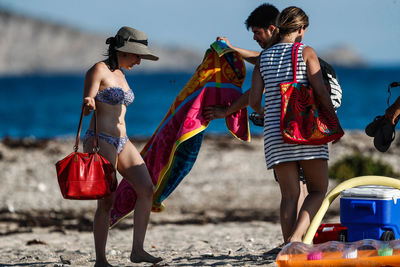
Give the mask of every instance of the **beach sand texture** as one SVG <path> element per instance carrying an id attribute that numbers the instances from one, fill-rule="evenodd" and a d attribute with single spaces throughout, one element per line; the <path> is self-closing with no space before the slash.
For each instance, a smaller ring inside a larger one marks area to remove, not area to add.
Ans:
<path id="1" fill-rule="evenodd" d="M 267 171 L 264 158 L 262 137 L 254 137 L 249 144 L 236 140 L 232 137 L 221 137 L 212 136 L 206 137 L 193 169 L 172 195 L 164 202 L 166 209 L 161 213 L 152 213 L 144 247 L 150 252 L 166 258 L 159 266 L 276 266 L 274 260 L 277 254 L 268 252 L 282 243 L 279 221 L 279 210 L 280 194 L 278 185 L 273 178 L 272 171 Z M 81 201 L 63 200 L 57 183 L 54 163 L 72 152 L 73 140 L 12 140 L 4 139 L 0 144 L 0 199 L 0 266 L 93 266 L 94 260 L 93 237 L 90 231 L 96 201 Z M 353 131 L 346 134 L 339 143 L 330 146 L 331 163 L 344 156 L 357 151 L 389 163 L 399 172 L 399 146 L 396 139 L 387 153 L 376 152 L 371 139 L 362 132 Z M 110 263 L 116 266 L 151 266 L 148 264 L 133 264 L 128 261 L 132 242 L 132 215 L 110 230 L 107 252 Z M 339 222 L 337 200 L 329 210 L 326 221 Z M 144 141 L 131 139 L 139 149 L 144 145 Z M 332 180 L 330 187 L 335 186 Z"/>

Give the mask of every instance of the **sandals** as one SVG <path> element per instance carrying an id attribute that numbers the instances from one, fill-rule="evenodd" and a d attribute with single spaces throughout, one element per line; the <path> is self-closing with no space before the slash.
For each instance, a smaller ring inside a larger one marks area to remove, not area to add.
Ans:
<path id="1" fill-rule="evenodd" d="M 376 116 L 374 120 L 371 123 L 366 126 L 365 131 L 367 135 L 371 137 L 375 137 L 376 134 L 379 128 L 383 125 L 385 118 L 385 116 Z"/>
<path id="2" fill-rule="evenodd" d="M 371 137 L 374 137 L 374 145 L 377 150 L 381 152 L 386 152 L 389 148 L 391 144 L 395 137 L 395 125 L 394 125 L 384 116 L 377 116 L 365 129 L 366 134 Z"/>
<path id="3" fill-rule="evenodd" d="M 366 134 L 371 137 L 374 137 L 374 145 L 377 150 L 381 152 L 386 152 L 389 148 L 391 144 L 395 137 L 395 129 L 396 125 L 400 119 L 400 116 L 397 116 L 394 121 L 394 124 L 388 119 L 384 116 L 377 116 L 371 123 L 366 126 L 365 131 Z M 389 85 L 388 90 L 389 95 L 387 101 L 387 105 L 389 109 L 390 105 L 391 88 L 400 86 L 400 82 L 394 82 Z"/>
<path id="4" fill-rule="evenodd" d="M 386 119 L 385 122 L 377 132 L 374 139 L 374 145 L 378 151 L 382 152 L 386 152 L 389 148 L 392 142 L 395 138 L 395 125 L 392 125 L 392 123 Z"/>

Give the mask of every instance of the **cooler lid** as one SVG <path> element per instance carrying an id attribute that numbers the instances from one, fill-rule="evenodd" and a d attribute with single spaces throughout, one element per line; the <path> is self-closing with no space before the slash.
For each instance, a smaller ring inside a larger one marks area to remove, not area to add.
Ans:
<path id="1" fill-rule="evenodd" d="M 344 190 L 340 193 L 341 197 L 365 197 L 369 198 L 386 199 L 396 199 L 400 198 L 400 190 L 392 187 L 373 185 L 369 185 L 367 186 L 360 186 Z"/>

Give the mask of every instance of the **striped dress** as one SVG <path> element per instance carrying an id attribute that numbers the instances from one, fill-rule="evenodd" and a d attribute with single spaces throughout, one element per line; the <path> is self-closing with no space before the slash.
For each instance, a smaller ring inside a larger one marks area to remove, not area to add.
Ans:
<path id="1" fill-rule="evenodd" d="M 293 75 L 291 59 L 292 43 L 279 43 L 261 52 L 260 63 L 260 69 L 261 75 L 264 81 L 265 89 L 264 124 L 264 150 L 268 170 L 278 163 L 302 160 L 319 159 L 329 159 L 328 144 L 318 146 L 314 145 L 290 144 L 284 143 L 280 129 L 281 102 L 280 83 L 293 82 Z M 308 84 L 306 69 L 306 65 L 303 59 L 302 52 L 305 46 L 303 44 L 299 49 L 298 55 L 297 80 L 300 83 Z"/>

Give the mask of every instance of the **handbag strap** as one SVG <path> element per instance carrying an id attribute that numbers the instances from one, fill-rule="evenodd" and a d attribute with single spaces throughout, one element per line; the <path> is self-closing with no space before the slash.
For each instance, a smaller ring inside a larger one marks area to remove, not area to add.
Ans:
<path id="1" fill-rule="evenodd" d="M 296 83 L 297 83 L 297 61 L 298 51 L 302 43 L 298 42 L 297 42 L 293 44 L 292 53 L 292 60 L 293 76 L 293 82 Z"/>
<path id="2" fill-rule="evenodd" d="M 76 153 L 78 150 L 79 146 L 79 142 L 82 125 L 83 117 L 84 113 L 84 109 L 85 105 L 83 103 L 82 106 L 80 118 L 79 125 L 76 137 L 76 139 L 74 147 L 74 152 Z M 97 118 L 97 113 L 96 109 L 92 112 L 94 112 L 93 117 L 94 115 L 94 119 L 95 137 L 93 143 L 93 148 L 94 152 L 98 152 L 99 151 L 98 140 Z"/>

